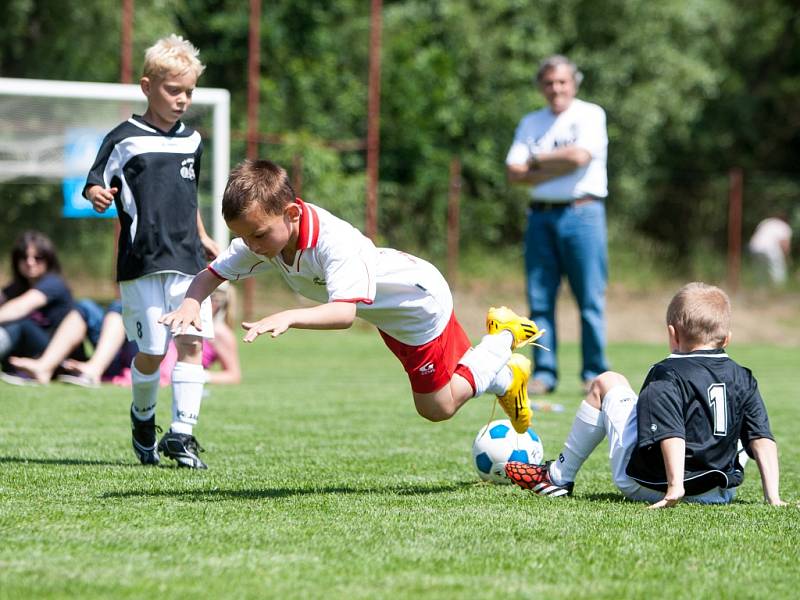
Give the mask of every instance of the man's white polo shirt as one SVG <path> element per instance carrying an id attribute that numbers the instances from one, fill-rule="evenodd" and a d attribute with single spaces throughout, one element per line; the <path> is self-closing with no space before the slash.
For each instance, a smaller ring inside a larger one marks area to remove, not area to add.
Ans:
<path id="1" fill-rule="evenodd" d="M 587 151 L 592 156 L 589 163 L 561 176 L 531 187 L 529 196 L 538 201 L 565 202 L 588 195 L 604 199 L 607 195 L 607 173 L 606 169 L 607 149 L 606 114 L 600 106 L 575 98 L 565 111 L 557 115 L 548 107 L 525 115 L 520 121 L 506 159 L 506 164 L 524 164 L 535 154 L 541 152 L 551 152 L 565 146 L 577 146 Z"/>

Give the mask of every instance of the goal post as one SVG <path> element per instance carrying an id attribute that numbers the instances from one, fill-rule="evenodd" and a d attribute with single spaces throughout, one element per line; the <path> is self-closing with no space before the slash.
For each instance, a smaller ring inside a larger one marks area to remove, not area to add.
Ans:
<path id="1" fill-rule="evenodd" d="M 76 169 L 81 169 L 85 177 L 91 167 L 94 156 L 67 159 L 65 153 L 67 134 L 71 128 L 79 127 L 96 129 L 104 135 L 133 112 L 133 108 L 144 110 L 145 100 L 139 85 L 12 78 L 0 78 L 0 182 L 8 182 L 20 177 L 62 182 Z M 212 235 L 221 246 L 226 246 L 230 235 L 221 215 L 221 202 L 230 166 L 230 95 L 227 89 L 198 87 L 193 93 L 192 106 L 183 120 L 195 128 L 210 130 L 210 142 L 211 165 Z"/>

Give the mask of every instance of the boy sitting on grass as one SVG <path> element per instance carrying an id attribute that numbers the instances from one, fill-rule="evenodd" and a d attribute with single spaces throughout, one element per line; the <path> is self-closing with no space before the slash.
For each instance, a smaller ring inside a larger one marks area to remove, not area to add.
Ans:
<path id="1" fill-rule="evenodd" d="M 770 429 L 767 412 L 756 382 L 750 371 L 729 358 L 724 349 L 730 341 L 731 306 L 727 294 L 717 287 L 695 282 L 684 285 L 670 301 L 666 318 L 671 355 L 651 368 L 638 398 L 623 375 L 609 371 L 597 377 L 577 412 L 571 431 L 557 460 L 538 466 L 509 461 L 505 470 L 514 483 L 537 494 L 557 497 L 571 494 L 577 473 L 596 446 L 607 436 L 609 445 L 609 458 L 614 482 L 627 499 L 650 502 L 652 508 L 670 507 L 684 501 L 708 504 L 730 503 L 743 480 L 745 459 L 739 441 L 758 465 L 765 499 L 770 505 L 785 505 L 779 495 L 779 471 L 777 447 Z"/>
<path id="2" fill-rule="evenodd" d="M 527 431 L 531 417 L 527 393 L 531 361 L 512 351 L 541 336 L 534 322 L 503 307 L 490 309 L 487 319 L 488 333 L 474 349 L 454 314 L 452 294 L 446 281 L 433 264 L 390 248 L 378 248 L 355 228 L 319 207 L 296 197 L 284 169 L 267 160 L 246 161 L 232 170 L 223 198 L 223 216 L 236 237 L 222 254 L 194 278 L 180 307 L 160 318 L 176 335 L 190 327 L 201 328 L 200 305 L 222 281 L 243 279 L 271 268 L 278 270 L 292 290 L 321 304 L 313 307 L 291 309 L 272 314 L 256 322 L 242 324 L 247 331 L 243 341 L 252 342 L 263 333 L 275 338 L 291 328 L 312 329 L 349 329 L 357 315 L 376 326 L 389 349 L 398 357 L 408 374 L 417 412 L 433 422 L 449 419 L 469 399 L 487 392 L 497 395 L 517 432 Z"/>

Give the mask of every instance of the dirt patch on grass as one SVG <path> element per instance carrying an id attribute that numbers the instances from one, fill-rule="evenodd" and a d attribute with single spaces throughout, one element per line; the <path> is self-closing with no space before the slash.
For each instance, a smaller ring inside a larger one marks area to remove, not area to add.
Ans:
<path id="1" fill-rule="evenodd" d="M 733 343 L 770 343 L 789 346 L 800 344 L 800 295 L 796 293 L 777 293 L 749 290 L 732 295 L 733 313 Z M 607 333 L 609 342 L 632 341 L 666 343 L 666 335 L 664 322 L 667 305 L 680 284 L 673 287 L 644 291 L 632 291 L 621 285 L 610 285 L 607 296 Z M 471 335 L 482 330 L 486 309 L 491 305 L 504 304 L 523 314 L 527 311 L 527 303 L 522 283 L 499 285 L 495 283 L 473 281 L 458 286 L 455 293 L 457 313 Z M 560 292 L 557 310 L 557 323 L 560 340 L 578 342 L 580 333 L 580 316 L 568 286 L 564 286 Z"/>

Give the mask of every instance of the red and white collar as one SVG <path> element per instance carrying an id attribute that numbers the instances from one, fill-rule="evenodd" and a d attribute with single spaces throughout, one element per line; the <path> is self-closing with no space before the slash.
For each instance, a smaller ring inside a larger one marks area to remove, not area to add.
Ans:
<path id="1" fill-rule="evenodd" d="M 298 197 L 294 199 L 300 206 L 302 210 L 299 227 L 299 233 L 297 243 L 297 250 L 300 251 L 312 248 L 316 246 L 319 235 L 319 217 L 315 209 Z"/>

